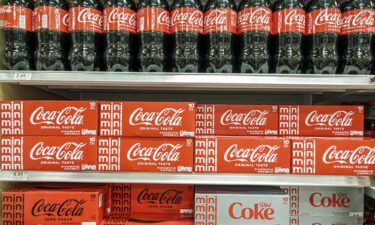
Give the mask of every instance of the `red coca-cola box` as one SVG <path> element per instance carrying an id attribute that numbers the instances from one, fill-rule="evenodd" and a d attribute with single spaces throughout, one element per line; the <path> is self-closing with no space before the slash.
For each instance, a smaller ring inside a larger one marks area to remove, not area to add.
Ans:
<path id="1" fill-rule="evenodd" d="M 102 102 L 100 105 L 100 136 L 115 136 L 138 137 L 194 137 L 195 133 L 195 116 L 196 104 L 191 102 Z"/>
<path id="2" fill-rule="evenodd" d="M 192 219 L 181 219 L 177 220 L 171 220 L 167 221 L 153 222 L 152 225 L 194 225 L 194 220 Z M 149 225 L 150 223 L 146 221 L 129 221 L 125 224 L 128 225 Z M 110 225 L 112 225 L 111 223 Z"/>
<path id="3" fill-rule="evenodd" d="M 90 101 L 1 101 L 0 105 L 1 111 L 0 115 L 1 123 L 1 135 L 44 135 L 53 136 L 68 135 L 72 136 L 87 135 L 98 135 L 98 106 L 96 102 Z"/>
<path id="4" fill-rule="evenodd" d="M 62 190 L 30 189 L 19 189 L 2 192 L 2 206 L 3 224 L 49 225 L 72 225 L 99 224 L 103 219 L 104 210 L 103 203 L 103 196 L 102 189 L 86 189 L 82 188 L 81 190 L 74 189 Z"/>
<path id="5" fill-rule="evenodd" d="M 192 219 L 194 216 L 194 185 L 174 185 L 166 184 L 168 185 L 152 184 L 131 184 L 131 214 L 130 218 L 132 219 L 144 221 L 161 221 L 181 219 Z"/>
<path id="6" fill-rule="evenodd" d="M 290 173 L 290 163 L 291 157 L 290 140 L 282 138 L 272 137 L 235 137 L 213 136 L 204 136 L 200 137 L 197 137 L 195 143 L 195 172 L 200 173 L 242 173 L 265 174 L 286 174 Z"/>
<path id="7" fill-rule="evenodd" d="M 317 138 L 312 137 L 308 138 L 294 138 L 292 141 L 292 174 L 306 174 L 329 175 L 375 176 L 375 139 L 367 138 Z"/>
<path id="8" fill-rule="evenodd" d="M 1 141 L 1 153 L 0 151 L 1 170 L 34 170 L 57 171 L 80 171 L 97 170 L 97 136 L 4 136 Z"/>
<path id="9" fill-rule="evenodd" d="M 326 137 L 343 136 L 347 137 L 354 136 L 363 136 L 364 132 L 364 106 L 305 106 L 291 105 L 289 106 L 279 106 L 279 135 L 284 136 L 315 136 Z"/>
<path id="10" fill-rule="evenodd" d="M 217 135 L 240 136 L 278 136 L 278 106 L 272 105 L 231 105 L 209 104 L 198 104 L 196 112 L 196 135 Z"/>
<path id="11" fill-rule="evenodd" d="M 123 225 L 128 224 L 128 215 L 117 214 L 113 214 L 108 217 L 104 219 L 100 225 Z"/>
<path id="12" fill-rule="evenodd" d="M 129 184 L 123 184 L 119 183 L 121 184 L 110 184 L 111 194 L 111 211 L 110 209 L 111 214 L 122 215 L 130 215 L 131 210 L 131 206 L 130 202 L 131 196 L 130 197 L 131 191 L 131 185 Z"/>
<path id="13" fill-rule="evenodd" d="M 192 172 L 193 168 L 194 139 L 190 138 L 140 138 L 100 137 L 98 145 L 98 169 L 101 171 L 113 171 L 136 172 L 155 172 L 188 173 Z"/>

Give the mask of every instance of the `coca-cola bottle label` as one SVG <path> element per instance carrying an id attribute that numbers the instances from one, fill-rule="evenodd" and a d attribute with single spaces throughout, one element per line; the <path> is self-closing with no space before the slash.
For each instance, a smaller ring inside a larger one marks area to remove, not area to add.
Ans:
<path id="1" fill-rule="evenodd" d="M 67 11 L 63 9 L 47 6 L 39 6 L 35 8 L 34 13 L 34 29 L 36 30 L 40 30 L 44 29 L 53 30 L 64 32 L 68 32 L 68 30 L 69 22 L 68 24 L 69 15 Z"/>
<path id="2" fill-rule="evenodd" d="M 272 34 L 289 33 L 289 32 L 300 33 L 304 34 L 305 33 L 305 29 L 306 15 L 305 11 L 301 9 L 283 9 L 273 13 L 273 21 Z"/>
<path id="3" fill-rule="evenodd" d="M 30 9 L 25 7 L 8 5 L 2 5 L 4 6 L 0 6 L 0 29 L 20 29 L 29 31 L 33 31 L 32 21 L 33 17 L 33 11 Z"/>
<path id="4" fill-rule="evenodd" d="M 204 13 L 204 34 L 205 34 L 213 32 L 229 32 L 235 34 L 237 33 L 237 12 L 231 9 L 227 8 L 218 8 L 210 10 L 209 10 Z"/>
<path id="5" fill-rule="evenodd" d="M 171 33 L 178 32 L 192 32 L 203 33 L 203 19 L 204 17 L 203 12 L 198 9 L 194 8 L 180 8 L 173 10 L 171 13 Z"/>
<path id="6" fill-rule="evenodd" d="M 342 13 L 342 19 L 341 34 L 344 35 L 354 33 L 362 32 L 369 33 L 373 33 L 375 28 L 374 26 L 375 12 L 373 9 L 360 9 L 358 10 L 352 10 L 345 12 Z"/>
<path id="7" fill-rule="evenodd" d="M 306 25 L 307 26 L 306 31 L 306 35 L 311 35 L 311 34 L 327 32 L 332 33 L 340 33 L 341 27 L 341 12 L 339 9 L 335 8 L 328 8 L 326 9 L 320 9 L 312 11 L 307 14 Z"/>
<path id="8" fill-rule="evenodd" d="M 82 7 L 78 7 L 70 8 L 69 11 L 69 31 L 75 30 L 79 30 L 92 31 L 98 33 L 102 33 L 103 31 L 103 13 L 99 10 L 98 10 L 91 8 Z"/>
<path id="9" fill-rule="evenodd" d="M 143 8 L 138 10 L 137 15 L 138 32 L 151 31 L 155 31 L 159 32 L 168 33 L 170 32 L 170 15 L 168 11 L 162 8 Z"/>
<path id="10" fill-rule="evenodd" d="M 105 22 L 104 29 L 106 32 L 109 31 L 121 31 L 133 33 L 133 34 L 137 32 L 136 21 L 137 23 L 137 16 L 136 12 L 128 8 L 114 7 L 109 7 L 104 9 L 104 18 Z"/>
<path id="11" fill-rule="evenodd" d="M 271 32 L 272 20 L 272 13 L 271 9 L 263 7 L 249 7 L 251 8 L 246 8 L 242 10 L 238 13 L 238 33 L 242 33 L 252 31 L 257 31 L 255 30 L 262 31 Z"/>

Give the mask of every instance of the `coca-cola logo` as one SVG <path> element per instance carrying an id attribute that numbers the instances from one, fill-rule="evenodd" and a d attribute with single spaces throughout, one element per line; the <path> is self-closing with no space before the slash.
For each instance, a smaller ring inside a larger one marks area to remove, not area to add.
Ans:
<path id="1" fill-rule="evenodd" d="M 375 147 L 363 146 L 361 146 L 353 150 L 343 149 L 338 149 L 336 145 L 335 147 L 334 145 L 328 148 L 325 152 L 323 156 L 323 162 L 326 164 L 331 164 L 335 163 L 344 164 L 370 165 L 374 165 L 375 163 Z"/>
<path id="2" fill-rule="evenodd" d="M 271 10 L 267 8 L 256 8 L 255 10 L 251 11 L 240 13 L 238 19 L 239 25 L 258 24 L 270 24 L 271 20 Z"/>
<path id="3" fill-rule="evenodd" d="M 343 26 L 346 27 L 366 26 L 370 27 L 374 26 L 374 14 L 373 10 L 367 9 L 363 9 L 359 11 L 358 12 L 358 13 L 345 16 L 342 19 Z"/>
<path id="4" fill-rule="evenodd" d="M 143 204 L 157 204 L 164 205 L 168 204 L 169 205 L 176 205 L 181 204 L 183 197 L 183 193 L 185 192 L 181 190 L 171 189 L 166 190 L 163 192 L 153 192 L 146 188 L 140 192 L 137 199 L 138 203 Z"/>
<path id="5" fill-rule="evenodd" d="M 262 202 L 256 203 L 251 207 L 244 207 L 242 203 L 240 202 L 233 202 L 229 207 L 228 212 L 229 216 L 233 219 L 240 220 L 240 219 L 249 220 L 274 220 L 275 211 L 276 210 L 271 207 L 271 203 Z"/>
<path id="6" fill-rule="evenodd" d="M 339 12 L 331 12 L 331 10 L 329 9 L 325 9 L 321 11 L 320 11 L 315 18 L 314 23 L 316 26 L 327 25 L 327 24 L 329 25 L 340 26 L 341 18 L 341 13 Z"/>
<path id="7" fill-rule="evenodd" d="M 12 7 L 8 5 L 3 5 L 5 6 L 0 6 L 0 14 L 7 13 L 12 13 Z"/>
<path id="8" fill-rule="evenodd" d="M 68 199 L 61 203 L 49 203 L 44 199 L 39 199 L 33 206 L 31 212 L 34 217 L 43 216 L 70 217 L 79 217 L 83 215 L 84 211 L 84 206 L 87 201 L 82 199 L 81 200 L 75 199 Z"/>
<path id="9" fill-rule="evenodd" d="M 156 161 L 171 162 L 175 162 L 179 161 L 180 157 L 180 149 L 184 146 L 180 144 L 173 145 L 175 144 L 166 143 L 156 147 L 142 147 L 142 143 L 137 143 L 130 147 L 127 154 L 127 159 L 130 161 L 135 161 L 139 160 L 148 161 Z"/>
<path id="10" fill-rule="evenodd" d="M 252 110 L 246 113 L 236 113 L 232 111 L 234 110 L 228 110 L 222 114 L 220 121 L 221 125 L 231 125 L 258 126 L 262 126 L 266 125 L 267 121 L 267 117 L 266 117 L 269 113 L 271 111 L 263 110 Z"/>
<path id="11" fill-rule="evenodd" d="M 204 18 L 204 22 L 205 26 L 209 26 L 222 25 L 226 25 L 227 21 L 227 16 L 228 10 L 224 9 L 213 9 L 215 10 L 211 10 Z"/>
<path id="12" fill-rule="evenodd" d="M 130 125 L 136 126 L 141 125 L 145 125 L 152 126 L 150 125 L 163 126 L 181 126 L 182 124 L 182 113 L 184 113 L 185 109 L 179 108 L 165 108 L 159 112 L 144 112 L 144 108 L 137 108 L 137 109 L 133 111 L 129 118 L 129 121 Z"/>
<path id="13" fill-rule="evenodd" d="M 270 145 L 261 145 L 257 146 L 254 148 L 240 148 L 239 149 L 238 144 L 234 144 L 227 148 L 224 155 L 224 160 L 228 162 L 236 162 L 234 161 L 243 162 L 247 162 L 256 163 L 254 162 L 263 163 L 273 163 L 277 161 L 277 155 L 276 151 L 281 147 L 277 145 L 272 146 Z"/>
<path id="14" fill-rule="evenodd" d="M 198 26 L 203 26 L 203 14 L 202 12 L 198 10 L 194 10 L 193 12 L 188 12 L 176 10 L 172 12 L 171 25 L 174 26 L 175 26 L 179 24 L 191 25 Z"/>
<path id="15" fill-rule="evenodd" d="M 67 27 L 69 26 L 69 14 L 67 13 L 63 16 L 62 20 L 62 24 Z"/>
<path id="16" fill-rule="evenodd" d="M 108 22 L 111 23 L 119 23 L 127 25 L 128 24 L 133 27 L 137 26 L 136 25 L 136 14 L 135 12 L 129 13 L 131 12 L 121 10 L 121 8 L 113 8 L 110 12 L 108 16 Z"/>
<path id="17" fill-rule="evenodd" d="M 158 16 L 157 21 L 159 25 L 164 25 L 162 24 L 169 26 L 170 22 L 169 12 L 167 11 L 162 11 Z"/>
<path id="18" fill-rule="evenodd" d="M 82 107 L 79 108 L 75 107 L 67 107 L 63 109 L 60 111 L 46 111 L 43 106 L 37 108 L 37 109 L 33 111 L 30 117 L 30 123 L 34 125 L 42 124 L 53 125 L 82 125 L 84 121 L 84 115 L 82 115 L 86 110 L 86 108 Z"/>
<path id="19" fill-rule="evenodd" d="M 294 25 L 296 24 L 305 25 L 305 14 L 299 13 L 298 9 L 292 9 L 294 10 L 290 10 L 285 17 L 285 21 L 284 21 L 286 25 Z"/>
<path id="20" fill-rule="evenodd" d="M 78 17 L 78 22 L 83 23 L 90 23 L 94 26 L 102 27 L 103 25 L 103 16 L 99 13 L 93 12 L 93 9 L 89 8 L 85 8 L 79 12 Z"/>
<path id="21" fill-rule="evenodd" d="M 339 126 L 344 127 L 348 127 L 352 126 L 353 119 L 352 116 L 356 113 L 352 111 L 337 111 L 331 114 L 320 114 L 315 110 L 308 114 L 305 120 L 305 124 L 310 127 L 311 126 L 324 126 L 337 127 Z"/>
<path id="22" fill-rule="evenodd" d="M 321 193 L 317 192 L 315 192 L 311 194 L 309 200 L 312 207 L 318 208 L 322 207 L 323 208 L 349 208 L 350 206 L 350 199 L 347 195 L 347 193 L 333 193 L 329 196 L 325 196 Z"/>
<path id="23" fill-rule="evenodd" d="M 35 160 L 45 159 L 48 160 L 55 160 L 74 161 L 78 161 L 83 160 L 84 152 L 83 148 L 87 145 L 84 143 L 67 142 L 60 146 L 45 146 L 44 142 L 40 142 L 33 146 L 33 147 L 30 152 L 30 159 Z"/>

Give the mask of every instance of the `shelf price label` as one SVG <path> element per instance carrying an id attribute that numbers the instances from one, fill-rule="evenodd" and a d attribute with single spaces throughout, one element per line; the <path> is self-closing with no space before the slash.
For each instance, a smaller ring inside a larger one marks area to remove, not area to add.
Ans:
<path id="1" fill-rule="evenodd" d="M 12 180 L 23 181 L 27 180 L 28 176 L 29 175 L 25 172 L 21 171 L 0 171 L 0 177 L 7 180 Z"/>
<path id="2" fill-rule="evenodd" d="M 14 76 L 14 80 L 31 80 L 32 76 L 32 73 L 15 73 Z"/>

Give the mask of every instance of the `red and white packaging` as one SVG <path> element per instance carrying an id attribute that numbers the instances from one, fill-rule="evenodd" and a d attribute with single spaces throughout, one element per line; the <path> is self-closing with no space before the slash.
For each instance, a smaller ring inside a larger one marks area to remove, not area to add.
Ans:
<path id="1" fill-rule="evenodd" d="M 97 33 L 103 33 L 103 12 L 100 10 L 88 7 L 76 6 L 78 7 L 73 7 L 69 9 L 69 32 L 77 30 L 84 31 L 89 31 Z"/>
<path id="2" fill-rule="evenodd" d="M 194 137 L 195 133 L 195 116 L 196 104 L 189 102 L 102 102 L 100 105 L 100 136 L 115 136 L 138 137 Z"/>
<path id="3" fill-rule="evenodd" d="M 97 136 L 75 136 L 75 137 L 59 136 L 4 136 L 1 141 L 1 150 L 0 154 L 1 166 L 1 170 L 33 170 L 56 171 L 78 171 L 97 170 Z"/>
<path id="4" fill-rule="evenodd" d="M 237 33 L 237 13 L 235 10 L 228 8 L 216 8 L 204 12 L 204 34 L 212 33 L 217 32 L 227 32 L 235 34 Z"/>
<path id="5" fill-rule="evenodd" d="M 1 133 L 3 136 L 8 135 L 41 135 L 52 136 L 69 135 L 73 136 L 86 135 L 98 135 L 98 106 L 96 102 L 84 101 L 1 101 L 0 105 Z"/>
<path id="6" fill-rule="evenodd" d="M 272 11 L 270 8 L 262 7 L 251 7 L 249 8 L 245 8 L 241 10 L 238 14 L 238 33 L 241 33 L 255 31 L 263 31 L 271 33 L 272 27 Z"/>
<path id="7" fill-rule="evenodd" d="M 136 24 L 137 20 L 137 13 L 131 9 L 130 8 L 120 7 L 108 7 L 103 10 L 103 14 L 105 23 L 104 26 L 104 30 L 105 32 L 112 31 L 122 31 L 131 33 L 135 34 L 137 32 L 137 28 Z"/>
<path id="8" fill-rule="evenodd" d="M 326 216 L 327 217 L 319 216 L 292 216 L 290 220 L 290 225 L 363 225 L 363 217 L 354 216 L 350 217 Z"/>
<path id="9" fill-rule="evenodd" d="M 69 20 L 68 22 L 69 16 L 68 11 L 65 10 L 60 8 L 57 8 L 49 6 L 39 6 L 34 9 L 34 28 L 36 31 L 45 29 L 47 30 L 51 30 L 63 32 L 67 33 L 68 32 Z"/>
<path id="10" fill-rule="evenodd" d="M 316 216 L 350 217 L 354 216 L 363 217 L 364 193 L 364 188 L 340 187 L 308 187 L 286 186 L 281 186 L 282 190 L 290 196 L 290 216 Z"/>
<path id="11" fill-rule="evenodd" d="M 181 219 L 177 220 L 163 221 L 157 222 L 153 222 L 152 225 L 194 225 L 194 221 L 191 219 Z M 150 225 L 149 222 L 142 221 L 144 222 L 136 221 L 130 221 L 125 224 L 127 225 Z"/>
<path id="12" fill-rule="evenodd" d="M 288 9 L 283 9 L 273 12 L 272 16 L 273 20 L 272 33 L 273 35 L 277 34 L 293 32 L 298 33 L 304 34 L 306 29 L 305 22 L 306 24 L 306 14 L 304 10 L 302 9 L 290 8 Z"/>
<path id="13" fill-rule="evenodd" d="M 154 31 L 158 32 L 169 33 L 170 31 L 170 13 L 166 9 L 160 8 L 150 7 L 146 7 L 148 8 L 142 8 L 138 9 L 137 14 L 137 31 L 139 32 Z"/>
<path id="14" fill-rule="evenodd" d="M 364 132 L 364 106 L 305 106 L 292 105 L 288 106 L 279 106 L 279 136 L 315 136 L 326 137 L 343 136 L 347 137 L 352 136 L 363 136 Z"/>
<path id="15" fill-rule="evenodd" d="M 98 160 L 98 167 L 100 171 L 114 171 L 137 172 L 167 172 L 174 173 L 183 172 L 191 173 L 193 169 L 194 140 L 190 138 L 113 138 L 99 137 Z"/>
<path id="16" fill-rule="evenodd" d="M 216 135 L 249 136 L 261 136 L 265 135 L 270 136 L 278 136 L 278 106 L 270 105 L 236 105 L 204 104 L 198 104 L 196 112 L 196 135 Z"/>
<path id="17" fill-rule="evenodd" d="M 128 224 L 128 215 L 114 214 L 104 219 L 100 225 L 123 225 Z"/>
<path id="18" fill-rule="evenodd" d="M 371 33 L 375 32 L 374 29 L 374 23 L 375 11 L 374 10 L 369 8 L 370 9 L 363 9 L 353 10 L 347 11 L 342 13 L 342 17 L 341 34 L 344 35 L 363 32 L 367 33 Z"/>
<path id="19" fill-rule="evenodd" d="M 296 138 L 292 140 L 292 174 L 306 174 L 329 175 L 369 176 L 375 176 L 375 139 L 367 138 Z"/>
<path id="20" fill-rule="evenodd" d="M 195 168 L 194 172 L 201 173 L 243 173 L 266 174 L 286 174 L 290 173 L 290 141 L 282 138 L 260 137 L 214 137 L 207 136 L 205 137 L 197 137 L 195 145 Z"/>
<path id="21" fill-rule="evenodd" d="M 336 8 L 328 8 L 324 9 L 317 9 L 307 13 L 306 22 L 306 35 L 308 35 L 325 32 L 334 33 L 340 33 L 341 31 L 341 19 L 342 17 L 340 9 Z"/>
<path id="22" fill-rule="evenodd" d="M 143 221 L 161 221 L 181 219 L 192 219 L 194 216 L 194 185 L 173 185 L 143 184 L 132 184 L 131 189 L 131 214 L 130 218 L 133 219 Z"/>
<path id="23" fill-rule="evenodd" d="M 202 188 L 198 187 L 195 194 L 195 225 L 226 225 L 230 224 L 243 225 L 284 225 L 288 224 L 289 218 L 289 196 L 280 190 L 267 187 L 248 187 L 245 189 L 240 189 L 236 187 L 232 188 L 228 187 L 215 187 L 211 188 L 203 187 Z"/>
<path id="24" fill-rule="evenodd" d="M 103 193 L 101 189 L 96 190 L 91 188 L 86 190 L 83 188 L 80 190 L 73 189 L 63 190 L 27 189 L 18 189 L 2 192 L 2 205 L 3 225 L 7 224 L 48 225 L 72 225 L 95 224 L 99 224 L 103 219 L 104 208 L 103 205 Z"/>
<path id="25" fill-rule="evenodd" d="M 171 33 L 180 32 L 194 32 L 198 33 L 203 34 L 203 20 L 204 16 L 202 11 L 201 11 L 197 8 L 177 8 L 172 11 L 171 12 Z"/>
<path id="26" fill-rule="evenodd" d="M 129 184 L 110 184 L 111 200 L 111 211 L 110 209 L 111 214 L 122 215 L 130 215 L 131 209 L 131 201 L 130 203 L 131 195 L 131 185 Z"/>
<path id="27" fill-rule="evenodd" d="M 18 29 L 25 30 L 31 32 L 33 31 L 33 11 L 32 9 L 20 6 L 10 5 L 3 5 L 1 6 L 0 7 L 0 29 Z"/>

